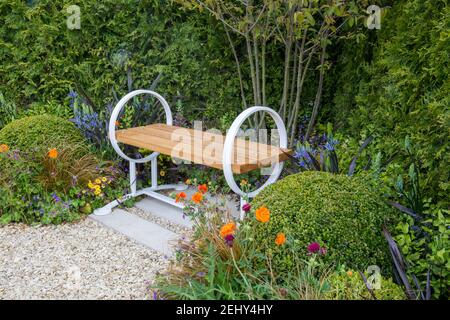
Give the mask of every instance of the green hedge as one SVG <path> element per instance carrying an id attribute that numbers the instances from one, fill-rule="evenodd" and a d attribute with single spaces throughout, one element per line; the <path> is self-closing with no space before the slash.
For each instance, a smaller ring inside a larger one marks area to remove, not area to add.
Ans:
<path id="1" fill-rule="evenodd" d="M 442 208 L 447 208 L 450 204 L 448 193 L 450 186 L 450 97 L 450 35 L 448 28 L 450 21 L 450 7 L 443 1 L 402 0 L 393 2 L 391 7 L 384 2 L 381 30 L 364 30 L 365 37 L 363 41 L 343 46 L 335 71 L 338 76 L 330 84 L 328 90 L 336 93 L 333 99 L 334 105 L 330 111 L 335 121 L 344 126 L 346 134 L 358 140 L 371 134 L 376 138 L 369 148 L 374 154 L 380 150 L 387 160 L 399 151 L 406 136 L 410 137 L 421 165 L 420 169 L 423 177 L 422 184 L 425 190 L 425 197 L 430 198 Z M 396 163 L 403 163 L 404 171 L 408 170 L 409 160 L 399 153 Z"/>
<path id="2" fill-rule="evenodd" d="M 306 258 L 308 254 L 307 247 L 311 242 L 318 242 L 328 250 L 323 257 L 325 261 L 334 264 L 344 264 L 352 268 L 363 270 L 371 265 L 378 265 L 384 274 L 390 274 L 391 267 L 387 244 L 381 232 L 383 223 L 393 219 L 394 214 L 392 209 L 384 203 L 382 197 L 367 184 L 363 178 L 332 174 L 324 172 L 310 171 L 289 176 L 263 190 L 251 203 L 254 211 L 263 205 L 270 210 L 270 220 L 266 223 L 262 223 L 252 218 L 251 222 L 255 228 L 254 234 L 255 240 L 261 253 L 271 258 L 273 267 L 275 272 L 288 272 L 292 266 L 295 256 Z M 275 245 L 274 240 L 279 232 L 285 233 L 287 237 L 287 244 L 280 247 Z"/>
<path id="3" fill-rule="evenodd" d="M 189 117 L 200 119 L 208 115 L 220 118 L 223 114 L 240 108 L 237 80 L 234 75 L 235 69 L 223 28 L 206 15 L 182 12 L 172 1 L 158 0 L 131 1 L 127 0 L 82 0 L 74 2 L 69 0 L 55 1 L 50 0 L 30 1 L 13 0 L 0 2 L 0 91 L 6 96 L 6 100 L 24 108 L 35 102 L 58 101 L 63 102 L 71 88 L 86 93 L 98 111 L 113 101 L 113 88 L 119 96 L 128 91 L 127 70 L 131 70 L 134 88 L 148 88 L 160 72 L 164 73 L 158 89 L 172 104 L 179 99 L 178 109 Z M 71 30 L 67 28 L 67 7 L 74 4 L 81 8 L 81 30 Z"/>

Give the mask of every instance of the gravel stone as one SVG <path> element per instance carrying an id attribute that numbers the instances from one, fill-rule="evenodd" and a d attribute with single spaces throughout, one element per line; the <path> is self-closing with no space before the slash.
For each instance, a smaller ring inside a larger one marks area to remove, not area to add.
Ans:
<path id="1" fill-rule="evenodd" d="M 169 261 L 161 254 L 134 242 L 123 235 L 102 226 L 96 222 L 89 219 L 85 219 L 77 223 L 54 226 L 29 226 L 21 224 L 11 224 L 0 228 L 0 299 L 152 299 L 151 294 L 147 288 L 157 273 L 166 269 Z"/>

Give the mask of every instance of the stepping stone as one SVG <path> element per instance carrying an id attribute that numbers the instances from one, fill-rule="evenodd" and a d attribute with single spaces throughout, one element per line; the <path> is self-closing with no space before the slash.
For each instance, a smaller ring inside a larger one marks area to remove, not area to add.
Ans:
<path id="1" fill-rule="evenodd" d="M 136 207 L 142 210 L 150 213 L 155 216 L 159 217 L 181 226 L 191 228 L 193 224 L 189 217 L 185 216 L 183 219 L 183 213 L 182 209 L 178 208 L 159 200 L 152 198 L 148 197 L 140 201 L 135 204 Z"/>
<path id="2" fill-rule="evenodd" d="M 179 238 L 179 235 L 156 224 L 148 221 L 137 216 L 120 209 L 115 209 L 111 214 L 102 216 L 90 215 L 89 218 L 102 224 L 114 230 L 143 245 L 169 256 L 173 253 L 173 249 L 169 244 L 178 238 Z"/>

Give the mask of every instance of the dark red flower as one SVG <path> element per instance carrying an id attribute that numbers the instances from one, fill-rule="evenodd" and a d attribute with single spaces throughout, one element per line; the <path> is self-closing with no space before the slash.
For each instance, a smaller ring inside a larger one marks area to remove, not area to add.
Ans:
<path id="1" fill-rule="evenodd" d="M 307 248 L 308 252 L 312 253 L 316 253 L 320 251 L 318 250 L 322 249 L 320 248 L 320 244 L 316 242 L 313 242 L 309 244 Z"/>
<path id="2" fill-rule="evenodd" d="M 242 210 L 245 212 L 249 212 L 251 209 L 251 205 L 249 203 L 245 203 L 242 207 Z"/>
<path id="3" fill-rule="evenodd" d="M 234 246 L 233 245 L 233 242 L 235 238 L 233 234 L 230 234 L 226 235 L 224 239 L 226 244 L 230 247 Z"/>

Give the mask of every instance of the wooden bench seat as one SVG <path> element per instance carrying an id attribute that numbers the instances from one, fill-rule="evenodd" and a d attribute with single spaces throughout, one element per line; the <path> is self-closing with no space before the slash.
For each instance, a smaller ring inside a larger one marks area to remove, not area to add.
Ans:
<path id="1" fill-rule="evenodd" d="M 226 138 L 222 135 L 158 123 L 145 126 L 115 131 L 117 141 L 132 146 L 146 149 L 195 163 L 219 169 L 223 168 L 222 161 L 223 145 Z M 236 174 L 242 174 L 260 168 L 269 166 L 274 162 L 287 160 L 292 151 L 287 149 L 282 149 L 278 147 L 242 139 L 236 137 L 232 159 L 232 171 Z"/>

